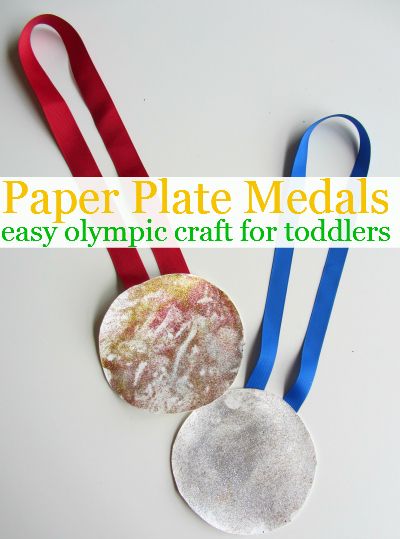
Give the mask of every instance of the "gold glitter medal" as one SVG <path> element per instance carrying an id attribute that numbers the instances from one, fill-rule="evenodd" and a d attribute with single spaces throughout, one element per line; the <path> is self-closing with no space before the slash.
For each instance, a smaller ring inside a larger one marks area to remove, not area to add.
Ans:
<path id="1" fill-rule="evenodd" d="M 118 296 L 107 312 L 101 325 L 99 341 L 101 363 L 109 385 L 129 404 L 155 412 L 169 413 L 193 410 L 214 400 L 225 392 L 233 383 L 241 363 L 243 346 L 243 327 L 237 310 L 227 295 L 218 288 L 202 278 L 188 274 L 170 274 L 151 279 L 128 289 Z"/>
<path id="2" fill-rule="evenodd" d="M 100 332 L 100 349 L 101 363 L 110 386 L 126 401 L 135 406 L 157 412 L 178 412 L 192 410 L 215 399 L 229 387 L 235 378 L 242 358 L 243 330 L 237 310 L 226 294 L 205 280 L 188 274 L 189 270 L 179 248 L 154 248 L 153 253 L 162 277 L 148 280 L 148 275 L 137 249 L 114 247 L 108 249 L 118 276 L 127 289 L 112 304 L 103 321 Z M 53 14 L 37 16 L 26 24 L 19 39 L 19 53 L 23 69 L 41 105 L 50 128 L 70 169 L 75 176 L 98 177 L 101 173 L 66 103 L 37 60 L 31 44 L 32 31 L 39 25 L 47 25 L 57 32 L 66 48 L 74 78 L 119 176 L 141 178 L 148 175 L 113 102 L 78 33 L 68 22 Z M 108 205 L 113 191 L 105 190 L 104 195 Z"/>

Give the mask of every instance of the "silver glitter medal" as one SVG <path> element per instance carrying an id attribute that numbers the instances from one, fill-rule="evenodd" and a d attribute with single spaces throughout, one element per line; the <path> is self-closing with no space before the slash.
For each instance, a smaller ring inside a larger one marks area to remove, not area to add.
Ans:
<path id="1" fill-rule="evenodd" d="M 178 491 L 192 509 L 209 524 L 228 533 L 247 535 L 260 534 L 277 528 L 289 522 L 304 503 L 313 483 L 316 466 L 316 456 L 313 442 L 308 431 L 297 413 L 311 388 L 348 249 L 329 249 L 300 355 L 300 368 L 297 378 L 283 399 L 264 392 L 275 361 L 293 253 L 293 249 L 275 249 L 262 326 L 261 353 L 244 389 L 232 389 L 212 403 L 192 413 L 178 432 L 172 451 L 172 469 Z M 353 122 L 360 135 L 360 147 L 352 176 L 367 175 L 370 156 L 369 138 L 363 126 L 356 119 L 343 115 L 338 115 Z M 309 126 L 302 138 L 294 162 L 292 176 L 305 176 L 309 135 L 324 118 Z"/>
<path id="2" fill-rule="evenodd" d="M 128 289 L 118 296 L 105 315 L 100 331 L 99 343 L 101 363 L 110 386 L 129 404 L 154 412 L 169 413 L 193 410 L 216 399 L 230 387 L 236 376 L 242 359 L 243 343 L 243 326 L 237 310 L 227 295 L 218 288 L 202 278 L 187 274 L 170 274 L 152 279 Z"/>
<path id="3" fill-rule="evenodd" d="M 303 504 L 312 485 L 316 466 L 316 457 L 313 443 L 307 430 L 300 418 L 288 404 L 279 397 L 254 389 L 232 389 L 212 403 L 193 412 L 185 422 L 177 435 L 172 452 L 172 468 L 177 488 L 190 507 L 209 524 L 225 532 L 247 535 L 264 533 L 289 522 Z"/>

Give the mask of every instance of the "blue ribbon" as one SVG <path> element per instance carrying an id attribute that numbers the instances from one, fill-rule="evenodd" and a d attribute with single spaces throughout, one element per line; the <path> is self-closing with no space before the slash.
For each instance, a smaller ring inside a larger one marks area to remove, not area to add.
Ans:
<path id="1" fill-rule="evenodd" d="M 299 410 L 308 394 L 314 379 L 323 343 L 348 250 L 347 248 L 330 248 L 328 252 L 300 355 L 300 368 L 297 378 L 284 396 L 284 400 L 290 404 L 295 411 Z M 246 388 L 264 389 L 267 383 L 273 368 L 277 352 L 284 307 L 294 250 L 290 248 L 276 248 L 273 261 L 262 323 L 261 348 L 258 360 L 246 384 Z M 300 141 L 294 161 L 291 174 L 292 177 L 305 177 L 307 163 L 309 140 L 313 131 L 320 123 L 332 118 L 343 118 L 351 122 L 357 129 L 360 141 L 358 154 L 351 175 L 353 177 L 366 177 L 368 173 L 371 150 L 370 142 L 367 132 L 361 123 L 351 116 L 343 114 L 338 114 L 325 117 L 317 121 L 307 128 Z"/>

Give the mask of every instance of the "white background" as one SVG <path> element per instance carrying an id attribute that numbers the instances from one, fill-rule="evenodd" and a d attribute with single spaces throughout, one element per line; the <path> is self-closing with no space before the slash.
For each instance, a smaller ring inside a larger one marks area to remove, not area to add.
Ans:
<path id="1" fill-rule="evenodd" d="M 288 171 L 287 156 L 304 127 L 321 116 L 337 112 L 352 113 L 366 125 L 373 143 L 372 176 L 400 174 L 398 125 L 400 120 L 398 64 L 400 5 L 397 1 L 240 1 L 236 0 L 192 1 L 69 1 L 2 0 L 0 21 L 1 57 L 1 175 L 70 175 L 21 78 L 15 51 L 17 35 L 29 17 L 49 11 L 68 19 L 81 34 L 122 115 L 149 173 L 154 176 L 279 176 Z M 6 539 L 187 539 L 210 539 L 224 536 L 196 517 L 174 491 L 169 462 L 171 442 L 184 416 L 154 416 L 127 406 L 109 390 L 99 366 L 95 343 L 99 321 L 117 292 L 115 272 L 104 250 L 5 250 L 0 253 L 1 290 L 0 465 L 0 535 Z M 275 538 L 318 539 L 393 539 L 398 536 L 399 429 L 398 424 L 400 362 L 398 356 L 398 318 L 400 258 L 398 250 L 377 251 L 368 249 L 350 252 L 328 332 L 315 385 L 300 413 L 316 443 L 319 462 L 316 484 L 306 505 L 293 523 L 273 534 Z M 235 385 L 241 386 L 254 355 L 272 255 L 269 250 L 194 250 L 185 252 L 191 270 L 225 289 L 237 304 L 244 321 L 247 344 L 242 368 Z M 281 395 L 301 343 L 325 253 L 306 250 L 296 253 L 277 365 L 269 389 Z M 35 37 L 35 47 L 68 98 L 105 175 L 114 173 L 69 78 L 65 56 L 55 36 L 45 31 Z M 333 123 L 321 127 L 312 145 L 310 175 L 347 175 L 353 164 L 354 141 L 348 129 Z"/>

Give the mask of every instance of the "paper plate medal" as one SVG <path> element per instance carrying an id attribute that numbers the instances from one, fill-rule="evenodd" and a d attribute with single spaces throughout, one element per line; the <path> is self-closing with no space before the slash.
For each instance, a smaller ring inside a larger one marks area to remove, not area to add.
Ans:
<path id="1" fill-rule="evenodd" d="M 237 374 L 242 359 L 243 339 L 243 328 L 237 309 L 225 293 L 204 279 L 193 275 L 173 274 L 155 278 L 126 290 L 113 302 L 101 325 L 99 342 L 101 363 L 110 386 L 126 401 L 132 405 L 152 411 L 169 413 L 193 410 L 216 399 L 231 386 Z"/>
<path id="2" fill-rule="evenodd" d="M 116 299 L 105 316 L 100 333 L 100 348 L 101 362 L 109 384 L 127 403 L 156 412 L 179 412 L 192 410 L 217 398 L 231 385 L 238 371 L 242 356 L 243 330 L 238 312 L 226 294 L 204 279 L 189 275 L 189 270 L 180 249 L 152 249 L 162 277 L 150 279 L 137 249 L 113 248 L 108 250 L 117 273 L 127 290 Z M 99 169 L 68 106 L 39 63 L 32 48 L 30 35 L 37 25 L 48 25 L 59 34 L 66 48 L 74 78 L 119 176 L 128 177 L 146 177 L 147 173 L 111 98 L 94 65 L 79 35 L 68 22 L 54 15 L 41 15 L 31 20 L 22 31 L 19 41 L 19 53 L 22 66 L 45 114 L 46 119 L 73 175 L 85 177 L 102 176 Z"/>
<path id="3" fill-rule="evenodd" d="M 329 249 L 302 348 L 300 369 L 296 380 L 283 399 L 264 392 L 275 361 L 293 253 L 293 249 L 279 248 L 275 250 L 262 326 L 262 340 L 259 358 L 245 388 L 230 390 L 214 402 L 192 413 L 178 432 L 172 451 L 172 469 L 178 491 L 194 511 L 209 524 L 225 532 L 247 535 L 260 534 L 277 528 L 289 522 L 304 504 L 313 483 L 316 465 L 316 457 L 313 440 L 297 412 L 304 401 L 311 387 L 348 249 Z M 346 115 L 335 115 L 353 122 L 360 136 L 360 148 L 351 176 L 361 177 L 367 175 L 370 159 L 370 145 L 368 136 L 362 125 L 355 119 Z M 298 177 L 305 176 L 309 138 L 314 128 L 327 117 L 309 126 L 302 138 L 293 165 L 292 176 Z"/>

